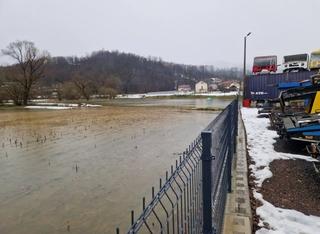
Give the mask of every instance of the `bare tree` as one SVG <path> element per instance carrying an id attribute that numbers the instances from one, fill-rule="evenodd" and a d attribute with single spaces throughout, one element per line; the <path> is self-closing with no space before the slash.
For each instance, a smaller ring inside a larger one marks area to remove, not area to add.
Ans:
<path id="1" fill-rule="evenodd" d="M 92 82 L 89 77 L 84 76 L 80 73 L 75 73 L 73 76 L 72 80 L 75 86 L 78 90 L 81 95 L 82 96 L 88 101 L 92 92 Z"/>
<path id="2" fill-rule="evenodd" d="M 117 76 L 111 75 L 107 76 L 103 76 L 102 75 L 101 80 L 105 80 L 101 82 L 98 88 L 98 94 L 102 95 L 103 97 L 107 97 L 110 99 L 114 99 L 119 92 L 121 84 L 120 80 Z"/>
<path id="3" fill-rule="evenodd" d="M 63 98 L 69 100 L 77 100 L 81 97 L 80 96 L 78 89 L 75 86 L 73 82 L 66 82 L 62 84 L 60 88 L 60 96 L 61 100 Z"/>
<path id="4" fill-rule="evenodd" d="M 14 104 L 17 105 L 21 105 L 23 100 L 23 91 L 21 86 L 17 83 L 11 82 L 13 83 L 9 83 L 4 86 L 3 91 L 4 92 L 7 99 L 13 100 Z"/>
<path id="5" fill-rule="evenodd" d="M 16 68 L 13 66 L 10 67 L 5 67 L 7 68 L 3 70 L 1 75 L 2 75 L 0 84 L 0 88 L 3 98 L 2 96 L 2 100 L 11 100 L 13 101 L 15 105 L 20 105 L 22 104 L 23 96 L 22 97 L 23 93 L 22 86 L 8 78 L 11 77 L 16 73 Z"/>
<path id="6" fill-rule="evenodd" d="M 33 42 L 27 41 L 17 41 L 9 44 L 6 49 L 1 50 L 3 54 L 8 56 L 15 60 L 17 64 L 13 66 L 16 68 L 16 72 L 10 75 L 10 79 L 16 87 L 17 86 L 19 87 L 14 90 L 19 90 L 22 92 L 21 97 L 22 95 L 23 104 L 26 105 L 30 96 L 30 92 L 33 85 L 43 76 L 45 65 L 49 56 L 49 53 L 45 51 L 39 51 L 35 46 Z"/>
<path id="7" fill-rule="evenodd" d="M 0 103 L 2 103 L 2 101 L 6 99 L 5 85 L 4 84 L 1 72 L 0 70 Z"/>
<path id="8" fill-rule="evenodd" d="M 116 89 L 104 86 L 103 86 L 101 87 L 100 87 L 98 91 L 99 91 L 99 94 L 110 99 L 114 99 L 117 96 L 118 92 Z"/>

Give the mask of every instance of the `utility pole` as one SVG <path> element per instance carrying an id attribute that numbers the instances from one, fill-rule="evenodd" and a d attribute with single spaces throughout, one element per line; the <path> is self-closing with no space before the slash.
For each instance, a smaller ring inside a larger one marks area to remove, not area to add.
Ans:
<path id="1" fill-rule="evenodd" d="M 251 32 L 249 32 L 244 38 L 244 56 L 243 71 L 243 97 L 245 97 L 245 87 L 246 71 L 246 44 L 247 36 L 248 38 L 251 34 Z"/>

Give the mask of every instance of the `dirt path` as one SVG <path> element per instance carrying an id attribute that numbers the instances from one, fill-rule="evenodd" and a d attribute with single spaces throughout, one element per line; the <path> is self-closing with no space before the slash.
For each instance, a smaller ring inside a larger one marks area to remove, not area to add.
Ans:
<path id="1" fill-rule="evenodd" d="M 302 160 L 276 160 L 271 163 L 270 166 L 273 176 L 265 181 L 262 186 L 261 192 L 266 200 L 270 202 L 277 207 L 296 210 L 308 215 L 320 216 L 320 175 L 316 173 L 311 162 L 309 162 Z"/>

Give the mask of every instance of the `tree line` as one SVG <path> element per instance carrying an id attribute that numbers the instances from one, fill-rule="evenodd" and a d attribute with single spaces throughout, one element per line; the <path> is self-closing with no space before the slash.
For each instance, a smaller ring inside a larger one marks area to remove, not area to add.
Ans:
<path id="1" fill-rule="evenodd" d="M 17 41 L 9 44 L 6 48 L 2 50 L 2 54 L 12 58 L 15 62 L 14 64 L 0 68 L 0 99 L 13 100 L 16 105 L 26 105 L 29 99 L 38 96 L 49 96 L 54 92 L 58 99 L 78 99 L 83 98 L 89 100 L 91 96 L 113 98 L 119 93 L 140 93 L 156 91 L 166 91 L 176 89 L 179 84 L 187 84 L 194 85 L 195 82 L 212 77 L 218 77 L 228 79 L 238 79 L 241 75 L 240 70 L 236 68 L 226 69 L 217 69 L 212 66 L 199 66 L 179 64 L 164 62 L 161 58 L 153 57 L 144 57 L 129 53 L 121 53 L 117 51 L 110 51 L 100 50 L 83 57 L 50 57 L 48 52 L 39 50 L 32 41 Z"/>

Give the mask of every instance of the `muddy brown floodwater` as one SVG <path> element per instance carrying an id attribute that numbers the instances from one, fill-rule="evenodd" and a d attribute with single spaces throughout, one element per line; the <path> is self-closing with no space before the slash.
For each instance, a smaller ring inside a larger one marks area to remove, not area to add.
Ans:
<path id="1" fill-rule="evenodd" d="M 0 233 L 31 233 L 35 234 L 54 233 L 114 233 L 116 227 L 120 226 L 123 232 L 128 228 L 130 220 L 130 210 L 135 209 L 138 214 L 141 210 L 141 198 L 145 196 L 150 199 L 151 186 L 158 186 L 158 180 L 186 147 L 215 116 L 217 112 L 188 110 L 179 108 L 134 106 L 107 106 L 97 109 L 49 110 L 0 110 Z M 218 107 L 228 105 L 226 101 Z"/>

